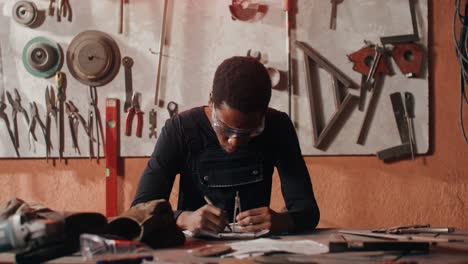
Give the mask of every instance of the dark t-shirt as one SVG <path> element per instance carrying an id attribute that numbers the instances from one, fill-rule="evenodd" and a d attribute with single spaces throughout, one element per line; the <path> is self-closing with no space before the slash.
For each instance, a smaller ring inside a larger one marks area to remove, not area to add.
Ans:
<path id="1" fill-rule="evenodd" d="M 302 156 L 296 133 L 291 121 L 285 113 L 269 108 L 265 117 L 265 128 L 262 134 L 254 138 L 244 147 L 232 154 L 226 153 L 220 146 L 215 133 L 202 107 L 198 107 L 181 113 L 166 121 L 165 125 L 162 129 L 152 155 L 142 176 L 132 205 L 156 199 L 168 199 L 171 192 L 176 174 L 180 174 L 179 195 L 177 211 L 174 212 L 176 218 L 182 211 L 194 211 L 206 204 L 204 196 L 209 197 L 215 206 L 227 211 L 230 220 L 232 219 L 235 194 L 239 191 L 242 211 L 270 205 L 273 169 L 277 168 L 281 183 L 281 189 L 285 202 L 286 208 L 292 217 L 294 224 L 294 231 L 312 230 L 319 222 L 319 210 L 314 195 L 308 171 Z"/>

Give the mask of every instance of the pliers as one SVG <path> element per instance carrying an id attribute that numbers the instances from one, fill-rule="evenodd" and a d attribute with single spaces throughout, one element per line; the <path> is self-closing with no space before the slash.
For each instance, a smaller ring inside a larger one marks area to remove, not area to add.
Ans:
<path id="1" fill-rule="evenodd" d="M 94 154 L 94 145 L 93 143 L 94 141 L 90 136 L 89 141 L 89 158 L 95 156 L 98 161 L 100 157 L 100 147 L 101 143 L 100 140 L 102 140 L 102 145 L 105 145 L 103 130 L 100 113 L 98 107 L 98 99 L 96 87 L 90 85 L 89 89 L 90 95 L 90 106 L 88 112 L 88 131 L 90 135 L 94 135 L 94 127 L 95 125 L 97 140 L 97 155 Z"/>
<path id="2" fill-rule="evenodd" d="M 25 121 L 26 121 L 27 126 L 29 126 L 29 119 L 28 115 L 26 111 L 21 105 L 21 98 L 17 89 L 14 90 L 15 95 L 15 99 L 14 100 L 12 96 L 7 90 L 6 92 L 8 100 L 13 109 L 12 110 L 13 124 L 14 128 L 15 142 L 16 148 L 19 148 L 19 137 L 18 133 L 17 116 L 18 112 L 22 113 Z M 33 139 L 37 141 L 37 137 L 33 134 Z"/>
<path id="3" fill-rule="evenodd" d="M 51 133 L 50 129 L 51 123 L 51 117 L 53 117 L 55 121 L 56 130 L 57 132 L 57 136 L 59 133 L 59 129 L 57 115 L 58 111 L 56 105 L 56 99 L 54 90 L 52 86 L 47 86 L 46 88 L 45 95 L 46 111 L 47 109 L 46 116 L 46 136 L 47 134 L 46 147 L 47 151 L 46 152 L 46 159 L 47 161 L 52 148 L 51 137 Z"/>
<path id="4" fill-rule="evenodd" d="M 19 153 L 18 148 L 16 145 L 16 143 L 14 135 L 11 129 L 8 117 L 5 112 L 5 110 L 7 106 L 4 102 L 4 95 L 2 92 L 0 100 L 0 119 L 3 119 L 4 122 L 9 134 L 10 138 L 15 150 L 17 157 L 20 157 Z"/>
<path id="5" fill-rule="evenodd" d="M 125 135 L 127 136 L 131 136 L 132 125 L 135 114 L 137 117 L 137 121 L 136 136 L 138 137 L 142 137 L 143 117 L 143 112 L 141 111 L 139 102 L 141 95 L 140 93 L 134 93 L 132 97 L 132 102 L 131 106 L 128 110 L 126 117 Z"/>
<path id="6" fill-rule="evenodd" d="M 73 142 L 73 147 L 77 153 L 81 155 L 80 149 L 79 149 L 77 133 L 78 133 L 78 125 L 81 123 L 85 131 L 85 132 L 91 140 L 94 140 L 89 132 L 86 122 L 83 117 L 78 111 L 77 107 L 74 105 L 72 101 L 67 101 L 69 102 L 65 102 L 65 110 L 68 116 L 69 120 L 69 125 Z"/>
<path id="7" fill-rule="evenodd" d="M 30 109 L 31 121 L 29 125 L 29 133 L 28 138 L 30 143 L 31 142 L 30 137 L 34 133 L 36 125 L 37 124 L 39 124 L 43 134 L 46 146 L 49 144 L 46 131 L 46 128 L 40 117 L 37 106 L 35 102 L 31 102 L 29 103 Z M 34 147 L 34 151 L 35 153 L 35 149 L 34 140 L 33 142 Z M 48 154 L 46 149 L 46 157 L 48 157 Z"/>

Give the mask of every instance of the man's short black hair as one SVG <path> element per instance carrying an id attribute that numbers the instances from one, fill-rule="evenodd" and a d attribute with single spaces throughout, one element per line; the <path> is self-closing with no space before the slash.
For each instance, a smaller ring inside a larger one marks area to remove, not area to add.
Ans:
<path id="1" fill-rule="evenodd" d="M 271 81 L 268 72 L 262 63 L 260 63 L 256 58 L 236 56 L 224 60 L 218 67 L 215 73 L 213 83 L 212 98 L 215 106 L 219 107 L 221 103 L 225 102 L 230 107 L 245 113 L 264 111 L 267 109 L 271 96 L 272 91 Z"/>

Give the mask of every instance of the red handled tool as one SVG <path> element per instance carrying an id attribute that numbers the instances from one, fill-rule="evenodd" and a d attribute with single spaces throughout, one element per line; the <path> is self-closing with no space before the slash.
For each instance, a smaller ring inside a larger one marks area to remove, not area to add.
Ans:
<path id="1" fill-rule="evenodd" d="M 117 216 L 117 176 L 118 172 L 117 168 L 118 164 L 119 146 L 119 133 L 120 129 L 119 106 L 119 99 L 107 98 L 106 101 L 106 139 L 105 148 L 106 170 L 106 213 L 107 217 Z"/>
<path id="2" fill-rule="evenodd" d="M 132 99 L 132 104 L 130 108 L 128 110 L 126 118 L 125 135 L 127 136 L 131 136 L 132 125 L 134 117 L 136 116 L 137 120 L 136 136 L 138 137 L 142 137 L 143 117 L 143 113 L 140 108 L 139 100 L 141 95 L 140 93 L 134 93 Z"/>

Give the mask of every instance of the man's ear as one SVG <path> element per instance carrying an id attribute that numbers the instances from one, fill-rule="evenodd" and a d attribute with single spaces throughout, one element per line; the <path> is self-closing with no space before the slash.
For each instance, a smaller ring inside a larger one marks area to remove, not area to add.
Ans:
<path id="1" fill-rule="evenodd" d="M 212 94 L 210 91 L 209 98 L 208 105 L 211 105 L 213 103 Z"/>

